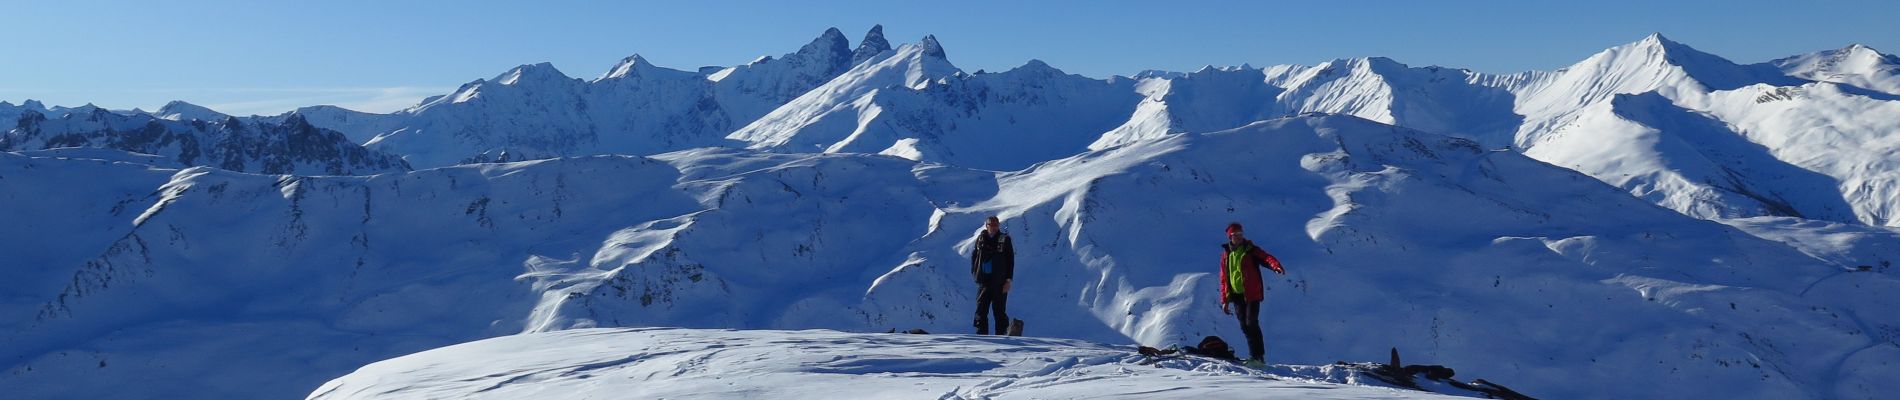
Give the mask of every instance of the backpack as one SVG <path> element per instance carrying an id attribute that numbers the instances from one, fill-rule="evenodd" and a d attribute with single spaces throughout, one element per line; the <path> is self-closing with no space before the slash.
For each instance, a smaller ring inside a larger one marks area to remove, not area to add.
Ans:
<path id="1" fill-rule="evenodd" d="M 1199 344 L 1197 348 L 1203 351 L 1212 352 L 1231 352 L 1231 350 L 1225 341 L 1217 336 L 1206 336 Z"/>
<path id="2" fill-rule="evenodd" d="M 1223 340 L 1217 336 L 1207 336 L 1200 342 L 1198 346 L 1184 349 L 1182 351 L 1192 354 L 1222 359 L 1232 361 L 1238 360 L 1232 348 Z"/>

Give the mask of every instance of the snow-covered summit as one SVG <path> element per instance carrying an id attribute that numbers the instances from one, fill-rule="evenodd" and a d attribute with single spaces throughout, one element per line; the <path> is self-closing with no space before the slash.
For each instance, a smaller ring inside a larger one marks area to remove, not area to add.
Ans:
<path id="1" fill-rule="evenodd" d="M 1841 83 L 1900 96 L 1900 57 L 1883 53 L 1864 45 L 1854 44 L 1844 48 L 1799 55 L 1768 62 L 1780 68 L 1788 75 L 1816 81 Z"/>
<path id="2" fill-rule="evenodd" d="M 1759 83 L 1782 85 L 1799 84 L 1800 80 L 1782 75 L 1771 67 L 1760 65 L 1744 66 L 1667 39 L 1659 34 L 1652 34 L 1636 42 L 1604 50 L 1580 62 L 1555 72 L 1543 79 L 1528 82 L 1522 87 L 1511 88 L 1518 98 L 1516 112 L 1525 116 L 1525 124 L 1519 129 L 1515 144 L 1519 148 L 1530 148 L 1542 140 L 1543 135 L 1574 118 L 1577 112 L 1621 94 L 1634 94 L 1655 91 L 1671 99 L 1693 96 L 1717 90 L 1728 90 Z"/>
<path id="3" fill-rule="evenodd" d="M 859 116 L 875 111 L 867 101 L 881 90 L 904 89 L 918 90 L 931 81 L 962 72 L 942 56 L 941 45 L 931 39 L 928 44 L 905 44 L 855 65 L 840 75 L 804 93 L 756 120 L 732 132 L 727 138 L 749 143 L 754 147 L 780 148 L 795 151 L 822 151 L 849 136 L 859 122 Z"/>
<path id="4" fill-rule="evenodd" d="M 200 120 L 209 121 L 218 121 L 230 116 L 202 106 L 182 101 L 171 101 L 152 114 L 161 119 L 179 121 Z"/>
<path id="5" fill-rule="evenodd" d="M 543 62 L 541 63 L 521 65 L 492 79 L 493 81 L 503 85 L 522 85 L 524 81 L 528 84 L 556 84 L 560 81 L 575 79 L 569 77 L 561 72 L 550 63 Z"/>
<path id="6" fill-rule="evenodd" d="M 602 75 L 594 80 L 597 82 L 616 79 L 635 79 L 654 74 L 664 74 L 675 75 L 692 73 L 656 66 L 639 54 L 634 54 L 624 58 Z"/>
<path id="7" fill-rule="evenodd" d="M 921 52 L 924 56 L 933 57 L 941 59 L 948 59 L 943 47 L 933 35 L 927 35 L 920 40 L 919 45 L 921 48 Z"/>
<path id="8" fill-rule="evenodd" d="M 1447 399 L 1468 397 L 1407 390 L 1333 366 L 1280 366 L 1256 370 L 1193 357 L 1152 360 L 1132 353 L 1132 348 L 1058 339 L 890 334 L 857 334 L 829 331 L 749 331 L 674 329 L 585 329 L 504 337 L 428 351 L 372 364 L 329 382 L 308 395 L 311 400 L 372 399 L 578 399 L 603 397 L 824 399 L 987 398 L 1198 399 L 1233 397 L 1307 399 Z M 1475 398 L 1478 393 L 1446 391 Z"/>
<path id="9" fill-rule="evenodd" d="M 1141 71 L 1131 76 L 1131 78 L 1136 79 L 1161 78 L 1176 78 L 1183 77 L 1188 74 L 1184 72 L 1170 71 L 1164 70 L 1150 69 Z"/>

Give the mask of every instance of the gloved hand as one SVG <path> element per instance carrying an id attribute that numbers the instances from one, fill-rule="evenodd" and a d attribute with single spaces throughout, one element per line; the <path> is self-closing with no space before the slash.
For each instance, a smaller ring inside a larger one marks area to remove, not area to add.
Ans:
<path id="1" fill-rule="evenodd" d="M 1232 303 L 1222 302 L 1222 310 L 1224 314 L 1228 315 L 1232 315 L 1232 311 L 1230 305 Z"/>

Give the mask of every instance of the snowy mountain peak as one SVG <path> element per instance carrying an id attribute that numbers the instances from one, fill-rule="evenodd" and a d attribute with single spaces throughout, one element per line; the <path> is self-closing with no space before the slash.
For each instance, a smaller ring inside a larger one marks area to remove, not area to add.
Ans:
<path id="1" fill-rule="evenodd" d="M 1651 34 L 1647 35 L 1642 39 L 1638 41 L 1638 44 L 1661 46 L 1683 46 L 1678 42 L 1676 42 L 1665 37 L 1659 32 L 1652 32 Z"/>
<path id="2" fill-rule="evenodd" d="M 1771 61 L 1763 64 L 1787 75 L 1809 80 L 1842 84 L 1900 96 L 1900 57 L 1880 52 L 1871 47 L 1859 44 L 1853 44 L 1843 48 L 1804 54 Z"/>
<path id="3" fill-rule="evenodd" d="M 1033 73 L 1045 75 L 1060 75 L 1065 73 L 1039 59 L 1030 59 L 1023 65 L 1011 70 L 1011 72 L 1024 73 Z"/>
<path id="4" fill-rule="evenodd" d="M 932 35 L 926 35 L 920 42 L 924 55 L 942 59 L 947 59 L 945 52 L 938 40 Z"/>
<path id="5" fill-rule="evenodd" d="M 1355 59 L 1355 61 L 1369 66 L 1382 67 L 1408 68 L 1409 66 L 1398 61 L 1385 57 L 1368 57 L 1366 58 Z"/>
<path id="6" fill-rule="evenodd" d="M 38 111 L 46 111 L 46 109 L 42 102 L 36 100 L 30 99 L 26 99 L 21 105 L 21 107 L 26 109 Z"/>
<path id="7" fill-rule="evenodd" d="M 1704 52 L 1682 43 L 1671 40 L 1658 33 L 1653 33 L 1639 41 L 1605 50 L 1577 65 L 1598 64 L 1604 71 L 1643 74 L 1668 74 L 1667 69 L 1679 69 L 1689 78 L 1704 85 L 1709 89 L 1727 90 L 1758 83 L 1766 83 L 1776 85 L 1790 85 L 1801 84 L 1798 80 L 1789 78 L 1770 66 L 1758 65 L 1740 65 L 1720 56 Z"/>
<path id="8" fill-rule="evenodd" d="M 1827 75 L 1862 74 L 1880 71 L 1900 69 L 1900 58 L 1880 52 L 1871 47 L 1860 44 L 1852 44 L 1844 48 L 1799 55 L 1768 62 L 1793 75 L 1818 80 L 1826 81 Z"/>
<path id="9" fill-rule="evenodd" d="M 1629 58 L 1643 61 L 1645 65 L 1673 65 L 1686 67 L 1703 64 L 1733 65 L 1733 63 L 1714 55 L 1702 52 L 1684 44 L 1670 40 L 1659 33 L 1653 33 L 1638 41 L 1609 49 L 1604 52 L 1622 55 Z"/>
<path id="10" fill-rule="evenodd" d="M 838 28 L 833 27 L 828 29 L 815 39 L 798 50 L 795 54 L 810 57 L 815 57 L 823 59 L 841 58 L 850 53 L 849 41 Z"/>
<path id="11" fill-rule="evenodd" d="M 883 52 L 892 50 L 891 46 L 884 36 L 881 24 L 875 25 L 868 31 L 858 47 L 853 52 L 851 62 L 854 66 Z"/>
<path id="12" fill-rule="evenodd" d="M 1603 50 L 1580 62 L 1537 79 L 1523 87 L 1515 89 L 1520 100 L 1514 112 L 1527 117 L 1516 145 L 1526 146 L 1536 143 L 1542 135 L 1565 123 L 1589 105 L 1608 100 L 1614 95 L 1657 91 L 1666 97 L 1689 96 L 1710 91 L 1730 90 L 1757 84 L 1784 86 L 1804 83 L 1771 65 L 1739 65 L 1721 57 L 1703 52 L 1653 33 L 1639 41 Z"/>
<path id="13" fill-rule="evenodd" d="M 1900 58 L 1893 55 L 1881 52 L 1872 47 L 1856 43 L 1837 51 L 1845 58 L 1858 61 L 1891 65 L 1900 64 Z"/>
<path id="14" fill-rule="evenodd" d="M 1222 66 L 1206 65 L 1192 72 L 1185 74 L 1189 76 L 1208 74 L 1217 74 L 1237 72 L 1256 71 L 1261 71 L 1248 64 L 1243 63 L 1243 65 L 1235 66 Z"/>
<path id="15" fill-rule="evenodd" d="M 194 108 L 200 108 L 199 106 L 180 100 L 173 100 L 162 106 L 159 110 L 160 112 L 170 109 L 177 109 L 189 107 Z"/>
<path id="16" fill-rule="evenodd" d="M 182 101 L 176 100 L 164 105 L 152 115 L 158 118 L 177 121 L 196 120 L 215 121 L 228 116 L 211 109 Z"/>
<path id="17" fill-rule="evenodd" d="M 1138 80 L 1145 79 L 1158 78 L 1167 79 L 1184 77 L 1188 73 L 1154 69 L 1149 69 L 1138 72 L 1130 77 Z"/>
<path id="18" fill-rule="evenodd" d="M 1900 58 L 1893 55 L 1881 52 L 1869 46 L 1858 44 L 1853 44 L 1848 47 L 1841 50 L 1847 59 L 1864 62 L 1871 64 L 1879 64 L 1891 67 L 1895 65 L 1900 65 Z"/>
<path id="19" fill-rule="evenodd" d="M 534 82 L 547 82 L 572 79 L 564 74 L 547 62 L 533 64 L 521 65 L 495 78 L 494 81 L 504 85 L 517 85 L 523 81 Z"/>
<path id="20" fill-rule="evenodd" d="M 92 103 L 88 103 L 80 107 L 75 108 L 68 115 L 69 117 L 82 114 L 86 115 L 86 121 L 103 121 L 110 116 L 115 115 L 109 111 Z"/>
<path id="21" fill-rule="evenodd" d="M 623 59 L 596 81 L 620 78 L 632 76 L 636 77 L 642 75 L 644 72 L 662 68 L 655 66 L 638 54 L 633 54 Z"/>
<path id="22" fill-rule="evenodd" d="M 299 113 L 292 112 L 286 115 L 282 121 L 284 126 L 302 130 L 316 128 L 308 122 L 307 117 Z"/>

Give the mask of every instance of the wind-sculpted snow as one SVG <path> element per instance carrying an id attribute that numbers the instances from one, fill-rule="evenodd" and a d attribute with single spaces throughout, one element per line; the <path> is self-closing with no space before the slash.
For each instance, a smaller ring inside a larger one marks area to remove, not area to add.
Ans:
<path id="1" fill-rule="evenodd" d="M 1437 399 L 1462 397 L 1396 389 L 1336 367 L 1277 366 L 1263 371 L 1200 358 L 1181 358 L 1152 363 L 1125 346 L 1118 347 L 1072 340 L 933 335 L 857 334 L 828 331 L 746 331 L 665 329 L 589 329 L 504 337 L 424 352 L 372 364 L 328 383 L 310 394 L 309 399 L 434 399 L 733 398 L 737 397 L 778 399 L 1035 398 L 1186 399 L 1234 397 L 1320 399 Z"/>
<path id="2" fill-rule="evenodd" d="M 1900 320 L 1889 312 L 1898 291 L 1890 265 L 1900 240 L 1881 228 L 1760 221 L 1740 230 L 1659 208 L 1587 176 L 1463 140 L 1342 116 L 1298 116 L 1210 134 L 1184 134 L 1134 142 L 1001 173 L 866 154 L 792 154 L 709 148 L 646 157 L 602 156 L 454 167 L 366 177 L 267 176 L 198 168 L 169 171 L 136 164 L 5 155 L 0 182 L 49 179 L 36 170 L 83 170 L 108 185 L 83 196 L 128 203 L 119 212 L 101 203 L 0 206 L 5 220 L 86 221 L 113 227 L 35 258 L 46 263 L 7 299 L 2 387 L 28 398 L 289 397 L 372 361 L 481 338 L 592 327 L 674 326 L 699 328 L 970 331 L 974 290 L 967 271 L 970 239 L 984 217 L 1001 214 L 1020 254 L 1010 313 L 1029 322 L 1029 335 L 1125 345 L 1191 344 L 1206 335 L 1242 338 L 1215 301 L 1215 252 L 1226 222 L 1244 222 L 1251 237 L 1287 264 L 1290 274 L 1272 277 L 1263 320 L 1274 363 L 1324 365 L 1339 360 L 1382 360 L 1396 346 L 1413 362 L 1441 364 L 1536 395 L 1558 398 L 1675 397 L 1872 397 L 1890 391 Z M 60 242 L 17 238 L 0 243 L 9 255 Z M 833 372 L 876 376 L 882 367 L 846 363 Z M 0 198 L 36 195 L 34 187 L 8 184 Z M 71 382 L 142 382 L 136 388 Z"/>
<path id="3" fill-rule="evenodd" d="M 1511 111 L 1512 94 L 1503 89 L 1484 85 L 1490 77 L 1469 71 L 1434 66 L 1414 68 L 1383 57 L 1328 61 L 1317 66 L 1277 66 L 1259 69 L 1244 66 L 1236 68 L 1206 68 L 1193 73 L 1143 80 L 1141 87 L 1148 99 L 1124 125 L 1103 135 L 1091 148 L 1102 148 L 1135 140 L 1185 132 L 1202 132 L 1231 128 L 1258 120 L 1311 112 L 1351 115 L 1381 122 L 1474 139 L 1487 143 L 1506 140 L 1523 118 Z"/>
<path id="4" fill-rule="evenodd" d="M 1900 119 L 1889 116 L 1900 116 L 1900 97 L 1868 92 L 1855 87 L 1829 83 L 1811 83 L 1798 86 L 1756 85 L 1685 100 L 1680 102 L 1724 121 L 1749 142 L 1776 158 L 1818 177 L 1812 181 L 1833 183 L 1833 187 L 1812 188 L 1792 195 L 1829 198 L 1840 197 L 1841 214 L 1820 214 L 1809 218 L 1892 227 L 1900 227 L 1900 134 Z"/>
<path id="5" fill-rule="evenodd" d="M 1528 150 L 1527 155 L 1595 176 L 1653 202 L 1689 215 L 1708 219 L 1785 215 L 1835 221 L 1854 221 L 1852 207 L 1840 197 L 1841 187 L 1830 177 L 1786 163 L 1716 119 L 1678 107 L 1657 93 L 1621 95 L 1586 112 L 1577 122 L 1548 136 L 1543 145 Z"/>

